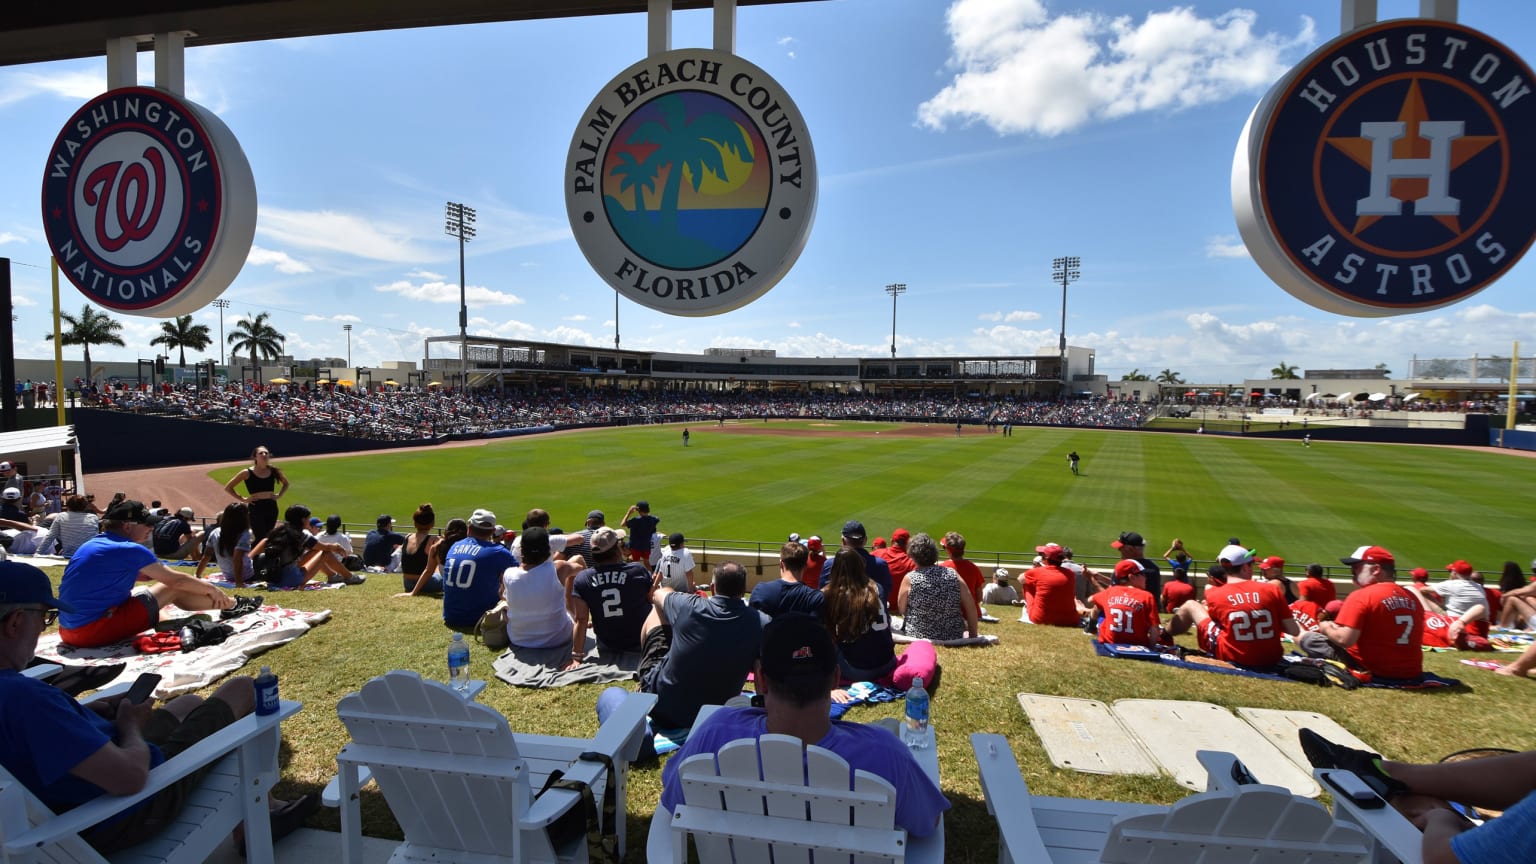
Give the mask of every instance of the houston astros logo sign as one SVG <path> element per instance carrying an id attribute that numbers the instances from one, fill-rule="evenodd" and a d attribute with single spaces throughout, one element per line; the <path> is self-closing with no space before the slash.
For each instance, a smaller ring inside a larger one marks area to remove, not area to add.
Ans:
<path id="1" fill-rule="evenodd" d="M 50 248 L 70 280 L 89 298 L 102 305 L 125 313 L 166 317 L 190 313 L 217 297 L 237 275 L 251 247 L 256 217 L 255 183 L 239 143 L 217 117 L 199 106 L 158 89 L 134 87 L 111 90 L 82 106 L 64 127 L 50 153 L 42 191 L 43 220 Z"/>
<path id="2" fill-rule="evenodd" d="M 1536 145 L 1536 81 L 1522 60 L 1498 42 L 1473 29 L 1443 21 L 1409 18 L 1362 28 L 1333 40 L 1309 56 L 1265 97 L 1248 122 L 1233 162 L 1234 211 L 1249 251 L 1269 276 L 1289 292 L 1314 306 L 1352 316 L 1383 316 L 1434 309 L 1463 300 L 1493 283 L 1522 256 L 1536 236 L 1536 163 L 1528 155 Z"/>
<path id="3" fill-rule="evenodd" d="M 780 86 L 761 69 L 729 53 L 700 49 L 662 52 L 632 66 L 611 81 L 584 112 L 571 142 L 565 175 L 568 216 L 580 248 L 601 278 L 630 299 L 659 311 L 686 316 L 715 315 L 738 308 L 763 295 L 789 270 L 803 248 L 813 217 L 816 198 L 816 169 L 809 136 L 797 108 Z"/>

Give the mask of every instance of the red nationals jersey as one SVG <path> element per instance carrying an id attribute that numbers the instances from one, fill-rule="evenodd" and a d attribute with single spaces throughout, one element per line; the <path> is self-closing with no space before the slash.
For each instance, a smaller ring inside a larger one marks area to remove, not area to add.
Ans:
<path id="1" fill-rule="evenodd" d="M 1308 576 L 1299 582 L 1297 588 L 1300 597 L 1316 604 L 1319 608 L 1324 607 L 1330 602 L 1337 599 L 1337 589 L 1332 581 Z"/>
<path id="2" fill-rule="evenodd" d="M 1027 570 L 1023 582 L 1023 592 L 1026 599 L 1029 618 L 1032 623 L 1059 626 L 1078 626 L 1080 622 L 1076 609 L 1075 578 L 1057 566 L 1045 565 Z"/>
<path id="3" fill-rule="evenodd" d="M 1304 598 L 1296 601 L 1290 605 L 1291 613 L 1301 632 L 1309 632 L 1319 630 L 1318 623 L 1321 619 L 1322 610 L 1319 604 Z"/>
<path id="4" fill-rule="evenodd" d="M 1373 584 L 1354 590 L 1346 597 L 1336 619 L 1337 624 L 1360 631 L 1359 640 L 1347 650 L 1358 664 L 1376 676 L 1415 679 L 1422 676 L 1422 646 L 1424 639 L 1424 617 L 1417 598 L 1393 582 Z"/>
<path id="5" fill-rule="evenodd" d="M 1156 640 L 1156 629 L 1160 623 L 1154 599 L 1150 592 L 1127 585 L 1115 585 L 1093 596 L 1092 602 L 1102 610 L 1104 616 L 1099 625 L 1098 634 L 1101 643 L 1148 645 Z"/>
<path id="6" fill-rule="evenodd" d="M 1215 652 L 1218 659 L 1247 666 L 1272 666 L 1279 663 L 1284 652 L 1280 639 L 1284 622 L 1293 619 L 1279 583 L 1263 583 L 1246 580 L 1234 580 L 1206 591 L 1207 610 L 1219 629 Z"/>
<path id="7" fill-rule="evenodd" d="M 1179 580 L 1173 580 L 1162 584 L 1162 609 L 1167 612 L 1174 613 L 1184 602 L 1195 599 L 1195 590 L 1192 584 Z"/>

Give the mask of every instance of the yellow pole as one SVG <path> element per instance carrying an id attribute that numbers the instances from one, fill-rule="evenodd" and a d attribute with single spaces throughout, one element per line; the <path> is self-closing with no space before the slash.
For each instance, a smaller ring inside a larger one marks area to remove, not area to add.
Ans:
<path id="1" fill-rule="evenodd" d="M 56 258 L 50 258 L 53 308 L 55 385 L 54 392 L 56 407 L 57 425 L 62 426 L 66 424 L 64 400 L 65 390 L 62 355 L 62 339 L 60 310 L 59 269 Z"/>
<path id="2" fill-rule="evenodd" d="M 1519 359 L 1519 343 L 1517 339 L 1513 344 L 1510 370 L 1506 424 L 1506 430 L 1514 430 L 1516 426 L 1518 381 Z"/>

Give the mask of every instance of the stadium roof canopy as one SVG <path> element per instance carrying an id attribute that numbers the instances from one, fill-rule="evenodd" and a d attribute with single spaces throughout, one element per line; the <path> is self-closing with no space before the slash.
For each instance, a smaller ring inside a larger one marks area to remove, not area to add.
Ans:
<path id="1" fill-rule="evenodd" d="M 608 14 L 646 12 L 648 0 L 77 0 L 61 3 L 56 0 L 6 0 L 4 15 L 0 15 L 0 66 L 104 55 L 107 39 L 180 31 L 187 32 L 186 46 L 193 46 L 367 31 Z M 710 0 L 673 0 L 674 10 L 711 8 Z M 806 0 L 737 0 L 740 6 L 801 2 Z"/>

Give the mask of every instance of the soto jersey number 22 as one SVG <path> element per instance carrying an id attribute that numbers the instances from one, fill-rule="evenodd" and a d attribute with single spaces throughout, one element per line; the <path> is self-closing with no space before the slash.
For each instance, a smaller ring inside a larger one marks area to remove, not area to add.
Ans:
<path id="1" fill-rule="evenodd" d="M 1276 638 L 1272 612 L 1266 609 L 1232 611 L 1228 617 L 1229 631 L 1234 641 L 1242 642 L 1271 640 Z"/>

